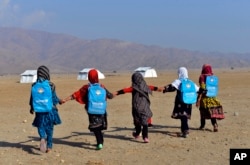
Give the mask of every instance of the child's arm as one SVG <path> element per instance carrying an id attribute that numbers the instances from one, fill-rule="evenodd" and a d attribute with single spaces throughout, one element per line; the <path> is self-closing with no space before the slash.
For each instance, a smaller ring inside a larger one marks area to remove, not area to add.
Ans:
<path id="1" fill-rule="evenodd" d="M 74 100 L 74 99 L 73 95 L 71 95 L 67 97 L 62 100 L 62 103 L 64 103 L 70 100 Z"/>
<path id="2" fill-rule="evenodd" d="M 55 105 L 64 103 L 63 100 L 58 97 L 55 90 L 53 90 L 52 93 L 52 97 L 53 105 Z"/>
<path id="3" fill-rule="evenodd" d="M 206 94 L 207 91 L 206 91 L 204 83 L 202 84 L 201 84 L 198 93 L 197 91 L 198 95 L 197 97 L 196 106 L 197 108 L 200 107 L 200 103 L 202 95 Z"/>
<path id="4" fill-rule="evenodd" d="M 63 100 L 65 102 L 70 100 L 74 100 L 81 104 L 86 104 L 87 102 L 86 98 L 88 90 L 88 85 L 86 84 L 77 91 L 72 94 Z"/>
<path id="5" fill-rule="evenodd" d="M 162 88 L 151 85 L 147 86 L 152 90 L 150 91 L 155 91 L 162 92 Z"/>
<path id="6" fill-rule="evenodd" d="M 106 92 L 106 95 L 108 99 L 112 99 L 114 96 L 114 94 L 110 92 L 105 88 Z"/>
<path id="7" fill-rule="evenodd" d="M 30 107 L 30 114 L 34 114 L 34 111 L 32 101 L 32 95 L 30 95 L 30 99 L 29 103 Z"/>
<path id="8" fill-rule="evenodd" d="M 127 87 L 129 88 L 125 88 L 117 91 L 112 94 L 115 96 L 127 93 L 131 93 L 133 90 L 133 88 L 131 87 Z"/>
<path id="9" fill-rule="evenodd" d="M 173 92 L 177 90 L 172 84 L 170 84 L 168 85 L 163 87 L 164 89 L 163 88 L 163 93 L 169 92 Z"/>

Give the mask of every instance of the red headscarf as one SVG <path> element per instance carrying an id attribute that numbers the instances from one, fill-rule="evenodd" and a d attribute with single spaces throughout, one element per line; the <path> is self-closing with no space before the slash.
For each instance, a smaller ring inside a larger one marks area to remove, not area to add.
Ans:
<path id="1" fill-rule="evenodd" d="M 75 99 L 77 101 L 82 104 L 86 104 L 87 102 L 86 96 L 87 94 L 89 85 L 87 84 L 86 84 L 77 91 L 72 94 L 72 95 Z M 99 81 L 98 77 L 98 73 L 96 69 L 91 69 L 88 74 L 88 79 L 91 84 L 98 83 Z"/>
<path id="2" fill-rule="evenodd" d="M 98 73 L 96 69 L 91 69 L 88 74 L 88 79 L 91 84 L 98 83 L 99 82 Z"/>
<path id="3" fill-rule="evenodd" d="M 201 74 L 199 78 L 199 83 L 202 84 L 200 83 L 205 83 L 206 76 L 209 75 L 213 75 L 212 68 L 210 64 L 204 64 L 202 68 Z"/>

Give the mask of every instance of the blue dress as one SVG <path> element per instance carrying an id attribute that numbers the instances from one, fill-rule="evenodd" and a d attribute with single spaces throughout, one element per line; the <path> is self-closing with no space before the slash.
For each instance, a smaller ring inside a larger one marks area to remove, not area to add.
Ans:
<path id="1" fill-rule="evenodd" d="M 33 126 L 38 127 L 48 127 L 46 126 L 50 127 L 52 125 L 56 125 L 61 124 L 61 120 L 56 105 L 59 104 L 59 100 L 60 100 L 57 96 L 55 90 L 52 91 L 53 107 L 51 112 L 40 113 L 36 113 L 35 116 L 34 120 L 32 124 Z"/>

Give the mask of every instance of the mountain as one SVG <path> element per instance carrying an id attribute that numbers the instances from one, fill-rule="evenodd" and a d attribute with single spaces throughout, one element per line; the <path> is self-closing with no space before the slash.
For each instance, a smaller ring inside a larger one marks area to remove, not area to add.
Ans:
<path id="1" fill-rule="evenodd" d="M 113 39 L 84 40 L 67 34 L 58 34 L 41 31 L 30 30 L 18 28 L 0 28 L 0 74 L 19 74 L 28 69 L 35 69 L 40 65 L 45 65 L 50 68 L 51 72 L 58 73 L 73 73 L 83 69 L 83 68 L 94 67 L 99 69 L 102 71 L 122 71 L 133 70 L 140 66 L 149 66 L 153 67 L 157 70 L 177 69 L 180 66 L 185 66 L 189 69 L 194 68 L 200 68 L 205 63 L 210 63 L 215 68 L 233 68 L 250 67 L 250 53 L 243 54 L 237 53 L 227 53 L 213 52 L 207 53 L 175 48 L 164 48 L 153 45 L 146 45 Z"/>

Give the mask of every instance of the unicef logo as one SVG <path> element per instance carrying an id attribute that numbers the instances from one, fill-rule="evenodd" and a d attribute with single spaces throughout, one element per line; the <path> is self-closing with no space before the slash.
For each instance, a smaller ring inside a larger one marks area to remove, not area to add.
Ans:
<path id="1" fill-rule="evenodd" d="M 101 91 L 100 90 L 96 90 L 96 94 L 99 95 L 101 94 Z"/>
<path id="2" fill-rule="evenodd" d="M 187 84 L 186 85 L 187 88 L 191 88 L 191 86 L 189 83 Z"/>
<path id="3" fill-rule="evenodd" d="M 44 92 L 44 89 L 43 88 L 39 88 L 38 90 L 38 94 L 39 92 L 40 94 Z"/>

